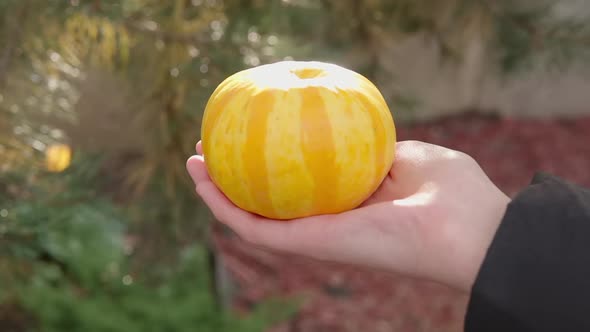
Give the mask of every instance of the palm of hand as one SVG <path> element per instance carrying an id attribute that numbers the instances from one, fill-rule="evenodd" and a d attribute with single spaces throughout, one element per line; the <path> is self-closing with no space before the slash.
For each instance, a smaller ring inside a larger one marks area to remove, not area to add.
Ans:
<path id="1" fill-rule="evenodd" d="M 277 222 L 251 214 L 236 207 L 217 189 L 208 176 L 202 156 L 191 157 L 187 163 L 188 170 L 197 186 L 197 191 L 219 221 L 227 225 L 245 240 L 270 249 L 303 255 L 319 259 L 361 265 L 398 272 L 441 282 L 462 289 L 469 288 L 483 255 L 502 213 L 501 208 L 509 200 L 487 178 L 476 163 L 469 157 L 459 152 L 420 142 L 399 142 L 397 146 L 396 160 L 393 167 L 376 192 L 358 208 L 344 213 L 298 219 L 290 222 Z M 475 199 L 481 203 L 480 216 L 474 215 L 474 210 L 468 201 Z"/>

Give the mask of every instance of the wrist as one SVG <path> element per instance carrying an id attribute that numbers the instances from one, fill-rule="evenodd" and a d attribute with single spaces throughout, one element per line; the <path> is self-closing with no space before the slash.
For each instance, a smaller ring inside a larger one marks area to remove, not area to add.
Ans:
<path id="1" fill-rule="evenodd" d="M 511 199 L 503 193 L 498 190 L 499 193 L 496 195 L 496 199 L 490 201 L 488 212 L 485 218 L 485 222 L 477 223 L 477 231 L 471 237 L 467 239 L 466 262 L 462 276 L 458 278 L 457 288 L 467 293 L 470 293 L 487 255 L 488 250 L 494 239 L 498 229 L 504 218 L 506 211 Z"/>

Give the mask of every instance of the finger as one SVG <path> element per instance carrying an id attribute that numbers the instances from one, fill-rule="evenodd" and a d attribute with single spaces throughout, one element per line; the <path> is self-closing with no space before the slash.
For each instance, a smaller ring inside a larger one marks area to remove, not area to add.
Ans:
<path id="1" fill-rule="evenodd" d="M 186 167 L 191 177 L 195 183 L 197 192 L 201 197 L 214 215 L 218 220 L 237 230 L 247 229 L 250 224 L 255 220 L 263 219 L 238 207 L 227 198 L 212 181 L 207 171 L 203 156 L 193 156 L 188 159 Z M 281 221 L 275 221 L 278 223 Z"/>
<path id="2" fill-rule="evenodd" d="M 237 223 L 241 229 L 240 222 L 245 223 L 249 222 L 253 218 L 261 218 L 239 208 L 226 197 L 212 181 L 207 171 L 205 163 L 202 156 L 193 156 L 187 160 L 187 169 L 196 186 L 196 190 L 218 220 L 225 223 L 232 225 Z"/>
<path id="3" fill-rule="evenodd" d="M 362 210 L 355 210 L 336 215 L 324 215 L 302 218 L 288 221 L 268 219 L 246 211 L 236 206 L 210 181 L 204 181 L 197 186 L 197 191 L 216 219 L 230 228 L 243 239 L 252 244 L 274 250 L 291 253 L 303 254 L 322 259 L 335 259 L 341 255 L 341 248 L 332 241 L 325 240 L 335 237 L 339 242 L 357 234 L 367 220 L 365 214 L 370 213 Z"/>
<path id="4" fill-rule="evenodd" d="M 386 267 L 394 265 L 396 269 L 412 272 L 416 270 L 416 226 L 412 216 L 415 202 L 404 202 L 405 200 L 393 202 L 385 202 L 337 214 L 314 216 L 287 221 L 271 220 L 245 211 L 234 205 L 210 180 L 198 184 L 197 191 L 213 213 L 216 219 L 230 228 L 241 238 L 254 245 L 281 252 L 306 256 L 322 260 L 346 263 L 368 264 L 377 267 Z M 383 247 L 388 247 L 389 255 L 383 255 Z"/>
<path id="5" fill-rule="evenodd" d="M 186 163 L 186 167 L 189 174 L 196 186 L 203 181 L 211 181 L 205 164 L 202 156 L 195 155 L 189 158 Z"/>
<path id="6" fill-rule="evenodd" d="M 288 221 L 268 219 L 244 210 L 237 206 L 224 195 L 215 184 L 210 181 L 202 181 L 197 186 L 197 192 L 211 211 L 216 219 L 229 227 L 243 239 L 254 244 L 279 250 L 284 250 L 293 246 L 288 242 L 296 242 L 300 241 L 304 234 L 299 234 L 295 231 L 304 227 L 303 223 L 308 224 L 311 220 L 306 220 L 301 223 L 297 221 Z"/>
<path id="7" fill-rule="evenodd" d="M 196 190 L 217 220 L 229 227 L 241 237 L 247 241 L 260 245 L 268 245 L 265 239 L 275 236 L 280 230 L 275 226 L 281 224 L 281 221 L 267 219 L 244 210 L 237 206 L 223 194 L 213 182 L 209 181 L 203 181 L 198 184 Z"/>
<path id="8" fill-rule="evenodd" d="M 197 154 L 202 155 L 203 155 L 202 145 L 202 141 L 200 139 L 196 144 L 196 150 Z"/>

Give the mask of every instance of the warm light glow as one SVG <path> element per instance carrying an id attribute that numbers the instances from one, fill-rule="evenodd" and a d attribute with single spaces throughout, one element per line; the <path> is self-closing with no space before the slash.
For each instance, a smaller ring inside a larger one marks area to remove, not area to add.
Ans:
<path id="1" fill-rule="evenodd" d="M 46 153 L 46 167 L 48 171 L 57 173 L 63 171 L 69 167 L 71 163 L 72 152 L 70 146 L 63 144 L 59 144 L 57 145 L 53 145 L 47 148 Z"/>

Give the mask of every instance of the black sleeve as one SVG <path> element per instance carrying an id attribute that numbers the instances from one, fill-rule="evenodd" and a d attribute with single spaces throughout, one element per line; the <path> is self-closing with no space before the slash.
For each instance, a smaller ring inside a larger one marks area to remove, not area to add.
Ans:
<path id="1" fill-rule="evenodd" d="M 590 191 L 549 175 L 537 173 L 532 183 L 514 198 L 508 208 L 483 262 L 473 287 L 465 321 L 465 332 L 506 331 L 590 331 Z"/>

